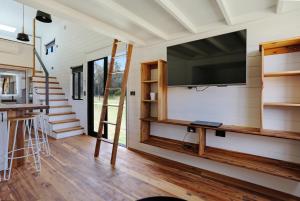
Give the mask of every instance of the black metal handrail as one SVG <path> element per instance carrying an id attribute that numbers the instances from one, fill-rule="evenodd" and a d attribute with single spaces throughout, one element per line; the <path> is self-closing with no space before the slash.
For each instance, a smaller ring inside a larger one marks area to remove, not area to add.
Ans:
<path id="1" fill-rule="evenodd" d="M 49 105 L 49 73 L 39 54 L 38 53 L 34 47 L 34 51 L 37 58 L 42 67 L 45 74 L 45 101 L 46 105 L 50 106 Z M 49 109 L 46 109 L 46 114 L 49 114 Z"/>

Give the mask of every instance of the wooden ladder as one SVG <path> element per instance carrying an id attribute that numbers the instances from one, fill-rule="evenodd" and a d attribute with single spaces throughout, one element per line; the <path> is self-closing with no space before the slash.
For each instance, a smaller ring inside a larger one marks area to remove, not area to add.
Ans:
<path id="1" fill-rule="evenodd" d="M 111 88 L 112 90 L 111 86 L 112 76 L 117 73 L 121 73 L 116 71 L 114 71 L 114 66 L 116 55 L 118 44 L 119 42 L 121 42 L 116 39 L 114 39 L 111 56 L 111 61 L 109 65 L 108 75 L 107 78 L 105 88 L 104 97 L 98 132 L 97 139 L 94 156 L 97 157 L 99 156 L 101 142 L 104 125 L 105 124 L 115 125 L 115 131 L 112 150 L 111 163 L 114 167 L 116 160 L 117 150 L 118 148 L 120 131 L 123 112 L 124 100 L 125 100 L 127 83 L 129 71 L 133 46 L 130 44 L 127 45 L 126 63 L 123 75 L 121 87 L 121 93 L 119 101 L 119 105 L 112 105 L 108 104 L 108 99 Z M 105 120 L 108 108 L 109 106 L 118 107 L 117 118 L 116 123 L 112 123 Z"/>

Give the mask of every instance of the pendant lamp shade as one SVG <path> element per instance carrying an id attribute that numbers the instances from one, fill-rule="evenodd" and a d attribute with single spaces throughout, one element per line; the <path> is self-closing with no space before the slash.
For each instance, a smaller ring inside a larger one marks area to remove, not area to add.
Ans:
<path id="1" fill-rule="evenodd" d="M 36 16 L 36 20 L 46 23 L 50 23 L 52 22 L 51 15 L 47 13 L 43 12 L 39 10 L 38 9 Z"/>
<path id="2" fill-rule="evenodd" d="M 17 40 L 27 42 L 29 41 L 29 36 L 27 34 L 23 33 L 18 33 L 17 38 Z"/>
<path id="3" fill-rule="evenodd" d="M 25 42 L 28 42 L 29 40 L 29 36 L 28 35 L 24 33 L 24 4 L 23 6 L 23 17 L 22 32 L 20 33 L 18 33 L 17 38 L 17 40 Z"/>

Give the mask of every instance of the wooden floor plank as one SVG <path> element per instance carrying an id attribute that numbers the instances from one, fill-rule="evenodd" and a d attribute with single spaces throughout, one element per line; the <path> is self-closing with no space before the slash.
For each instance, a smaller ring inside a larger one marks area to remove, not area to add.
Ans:
<path id="1" fill-rule="evenodd" d="M 242 200 L 261 201 L 295 201 L 300 199 L 290 195 L 245 182 L 225 176 L 219 175 L 211 172 L 153 156 L 131 151 L 124 148 L 120 148 L 116 168 L 111 167 L 110 162 L 111 144 L 107 143 L 102 143 L 102 151 L 100 157 L 96 159 L 93 156 L 95 139 L 87 136 L 78 136 L 60 140 L 49 139 L 52 152 L 52 157 L 43 157 L 42 162 L 42 171 L 40 175 L 34 175 L 33 172 L 32 164 L 28 164 L 13 171 L 12 179 L 9 182 L 0 184 L 0 200 L 35 201 L 39 200 L 56 201 L 82 200 L 97 201 L 108 201 L 135 200 L 146 197 L 160 195 L 180 197 L 187 200 L 208 201 L 238 201 Z"/>

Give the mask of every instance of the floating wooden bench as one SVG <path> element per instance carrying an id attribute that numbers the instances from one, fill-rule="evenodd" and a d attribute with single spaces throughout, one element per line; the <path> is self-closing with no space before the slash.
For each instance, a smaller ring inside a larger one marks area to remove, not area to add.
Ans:
<path id="1" fill-rule="evenodd" d="M 300 133 L 293 132 L 269 130 L 256 128 L 236 126 L 230 126 L 224 125 L 218 128 L 214 128 L 208 127 L 191 125 L 191 121 L 175 120 L 168 119 L 166 120 L 158 120 L 155 118 L 142 118 L 141 121 L 156 122 L 154 123 L 168 124 L 182 126 L 189 126 L 197 128 L 199 135 L 199 144 L 188 143 L 176 140 L 144 134 L 141 139 L 143 139 L 143 143 L 162 148 L 178 152 L 211 160 L 241 167 L 277 176 L 286 178 L 297 181 L 300 181 L 300 164 L 293 163 L 280 160 L 232 151 L 216 148 L 206 146 L 206 130 L 221 130 L 226 132 L 230 132 L 242 134 L 246 134 L 262 136 L 281 138 L 296 140 L 300 140 Z M 184 148 L 187 143 L 189 148 Z"/>

